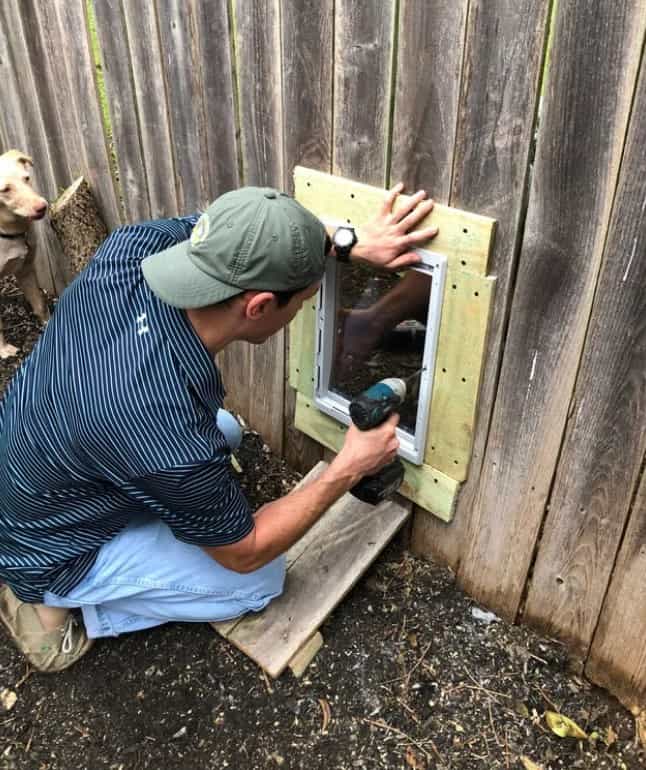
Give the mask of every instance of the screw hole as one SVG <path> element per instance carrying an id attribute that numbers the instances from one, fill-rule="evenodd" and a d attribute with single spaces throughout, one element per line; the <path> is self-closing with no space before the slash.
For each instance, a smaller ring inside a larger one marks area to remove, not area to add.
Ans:
<path id="1" fill-rule="evenodd" d="M 531 486 L 530 489 L 530 491 L 533 491 L 531 492 L 535 491 L 535 486 Z"/>
<path id="2" fill-rule="evenodd" d="M 442 372 L 445 373 L 446 373 L 447 369 L 446 371 L 446 368 L 442 368 Z"/>
<path id="3" fill-rule="evenodd" d="M 476 291 L 475 293 L 474 291 L 474 296 L 478 297 L 479 295 L 480 294 Z"/>
<path id="4" fill-rule="evenodd" d="M 463 233 L 466 234 L 468 233 L 468 229 L 467 228 L 463 228 Z"/>
<path id="5" fill-rule="evenodd" d="M 296 368 L 296 373 L 300 373 L 300 369 Z"/>
<path id="6" fill-rule="evenodd" d="M 564 583 L 564 579 L 560 576 L 557 576 L 556 579 L 557 584 L 561 585 Z"/>
<path id="7" fill-rule="evenodd" d="M 453 461 L 455 465 L 458 465 L 459 463 L 459 461 L 457 460 L 455 460 Z"/>
<path id="8" fill-rule="evenodd" d="M 349 219 L 346 220 L 348 224 L 351 224 L 351 220 Z"/>
<path id="9" fill-rule="evenodd" d="M 455 284 L 453 284 L 452 287 L 453 290 L 456 290 L 457 289 L 457 285 Z"/>
<path id="10" fill-rule="evenodd" d="M 353 193 L 350 193 L 350 196 L 353 200 L 355 196 Z"/>
<path id="11" fill-rule="evenodd" d="M 466 264 L 467 264 L 465 260 L 461 260 L 461 264 L 462 266 L 466 266 Z"/>
<path id="12" fill-rule="evenodd" d="M 437 483 L 435 484 L 439 483 L 438 479 L 436 478 L 434 478 L 434 483 Z"/>
<path id="13" fill-rule="evenodd" d="M 466 378 L 462 377 L 461 379 L 463 383 L 466 383 Z"/>
<path id="14" fill-rule="evenodd" d="M 431 450 L 434 451 L 435 451 L 435 446 L 431 446 Z"/>
<path id="15" fill-rule="evenodd" d="M 308 181 L 306 184 L 307 187 L 310 187 L 311 185 L 310 181 L 309 183 Z"/>

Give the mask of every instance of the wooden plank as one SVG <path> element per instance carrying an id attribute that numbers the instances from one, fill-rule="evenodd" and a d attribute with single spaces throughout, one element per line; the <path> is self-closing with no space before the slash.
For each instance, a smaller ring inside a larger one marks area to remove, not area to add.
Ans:
<path id="1" fill-rule="evenodd" d="M 503 363 L 483 468 L 458 577 L 464 589 L 508 619 L 516 617 L 549 493 L 582 350 L 610 214 L 646 24 L 642 0 L 593 7 L 584 0 L 558 5 L 554 44 L 539 136 L 522 254 L 516 282 Z"/>
<path id="2" fill-rule="evenodd" d="M 139 125 L 139 135 L 148 187 L 151 214 L 153 218 L 173 216 L 178 214 L 177 198 L 169 122 L 169 116 L 157 20 L 154 3 L 122 3 L 131 62 L 131 68 Z"/>
<path id="3" fill-rule="evenodd" d="M 284 0 L 281 6 L 283 109 L 284 166 L 285 172 L 284 189 L 293 193 L 292 171 L 295 165 L 302 164 L 323 171 L 331 170 L 332 150 L 332 59 L 331 54 L 333 43 L 332 35 L 334 20 L 333 0 Z"/>
<path id="4" fill-rule="evenodd" d="M 459 487 L 458 482 L 440 471 L 427 465 L 416 466 L 404 460 L 405 478 L 400 493 L 444 521 L 450 521 L 453 515 Z M 343 444 L 346 428 L 335 420 L 320 412 L 311 400 L 298 393 L 295 417 L 295 426 L 309 435 L 331 450 L 338 452 Z"/>
<path id="5" fill-rule="evenodd" d="M 288 665 L 293 674 L 296 678 L 300 678 L 303 674 L 323 645 L 323 638 L 320 632 L 316 631 L 305 643 L 301 648 L 290 660 Z"/>
<path id="6" fill-rule="evenodd" d="M 448 254 L 448 272 L 442 312 L 425 459 L 427 463 L 457 481 L 467 478 L 473 443 L 473 431 L 489 320 L 493 303 L 494 279 L 469 271 L 464 252 L 454 248 Z M 371 187 L 299 167 L 295 173 L 297 198 L 320 217 L 330 216 L 327 206 L 339 208 L 338 200 L 345 200 L 344 214 L 354 222 L 373 217 L 383 192 Z M 313 398 L 314 384 L 314 357 L 316 338 L 316 307 L 313 303 L 306 303 L 292 325 L 292 349 L 290 361 L 290 382 L 304 395 Z M 474 239 L 480 227 L 479 242 L 473 240 L 473 253 L 483 254 L 481 264 L 486 265 L 494 224 L 492 220 L 439 205 L 438 217 L 445 244 L 459 241 L 466 229 Z M 431 249 L 441 251 L 434 241 Z"/>
<path id="7" fill-rule="evenodd" d="M 434 517 L 420 516 L 415 519 L 412 546 L 416 553 L 429 554 L 456 570 L 464 558 L 496 391 L 526 207 L 526 188 L 536 124 L 536 114 L 551 0 L 470 0 L 464 47 L 464 56 L 455 144 L 451 159 L 452 167 L 450 203 L 455 207 L 480 212 L 498 220 L 496 239 L 488 271 L 497 276 L 496 299 L 491 320 L 469 475 L 461 491 L 454 521 L 449 528 Z M 450 47 L 456 42 L 451 37 L 444 45 Z"/>
<path id="8" fill-rule="evenodd" d="M 438 345 L 435 375 L 429 419 L 425 458 L 426 463 L 459 481 L 467 479 L 471 458 L 476 411 L 485 351 L 488 325 L 493 304 L 495 279 L 473 275 L 463 271 L 451 270 L 447 278 Z"/>
<path id="9" fill-rule="evenodd" d="M 206 117 L 197 37 L 198 23 L 195 0 L 157 0 L 157 7 L 162 63 L 167 89 L 168 114 L 176 180 L 178 210 L 183 214 L 191 213 L 208 205 L 207 195 L 209 160 L 206 143 Z"/>
<path id="10" fill-rule="evenodd" d="M 249 425 L 250 423 L 250 402 L 252 393 L 255 389 L 251 387 L 251 347 L 248 342 L 236 341 L 226 346 L 226 348 L 218 353 L 216 359 L 218 367 L 221 371 L 227 395 L 225 401 L 226 408 L 241 415 Z M 252 428 L 257 429 L 253 424 Z"/>
<path id="11" fill-rule="evenodd" d="M 201 72 L 206 126 L 206 156 L 208 160 L 206 171 L 206 200 L 213 200 L 221 194 L 241 185 L 238 164 L 238 151 L 236 135 L 237 117 L 235 104 L 231 52 L 232 43 L 229 32 L 228 0 L 213 0 L 209 2 L 198 2 L 194 12 L 197 23 L 195 34 L 199 44 L 199 65 Z"/>
<path id="12" fill-rule="evenodd" d="M 75 120 L 75 129 L 81 149 L 79 172 L 75 171 L 72 160 L 73 177 L 65 181 L 65 186 L 79 175 L 85 176 L 91 187 L 103 219 L 110 230 L 120 224 L 120 214 L 108 154 L 106 140 L 95 80 L 93 56 L 90 49 L 85 10 L 85 0 L 65 0 L 55 3 L 59 50 L 52 55 L 64 56 L 68 85 L 67 92 L 58 95 L 58 106 L 61 111 L 71 110 Z M 66 141 L 72 132 L 66 129 L 64 135 Z"/>
<path id="13" fill-rule="evenodd" d="M 642 474 L 641 486 L 633 507 L 628 525 L 614 569 L 610 586 L 601 611 L 585 671 L 591 680 L 610 690 L 628 707 L 646 709 L 646 625 L 646 474 Z"/>
<path id="14" fill-rule="evenodd" d="M 410 192 L 423 187 L 436 200 L 449 202 L 452 164 L 460 91 L 460 75 L 462 66 L 464 31 L 467 16 L 468 0 L 433 0 L 425 2 L 414 0 L 400 0 L 397 55 L 397 69 L 390 183 L 403 181 Z"/>
<path id="15" fill-rule="evenodd" d="M 332 94 L 333 60 L 330 54 L 333 49 L 334 0 L 285 0 L 281 5 L 282 51 L 284 177 L 283 188 L 293 194 L 293 182 L 292 171 L 295 165 L 300 163 L 325 171 L 331 170 L 332 154 Z M 317 443 L 294 427 L 294 415 L 296 403 L 296 392 L 286 383 L 284 401 L 284 430 L 283 453 L 285 458 L 293 467 L 305 471 L 322 458 L 322 449 Z M 293 325 L 286 334 L 286 361 L 292 361 Z"/>
<path id="16" fill-rule="evenodd" d="M 642 175 L 646 164 L 646 69 L 643 65 L 639 87 L 634 103 L 609 230 L 582 363 L 577 382 L 567 431 L 553 485 L 550 506 L 535 562 L 524 617 L 570 643 L 571 650 L 579 659 L 585 657 L 596 625 L 628 515 L 646 447 L 646 295 L 646 260 L 638 256 L 646 253 L 646 202 Z"/>
<path id="17" fill-rule="evenodd" d="M 309 547 L 288 567 L 285 591 L 261 613 L 248 615 L 228 634 L 228 639 L 274 677 L 279 676 L 296 653 L 346 595 L 410 514 L 410 506 L 405 507 L 392 501 L 386 501 L 377 506 L 371 506 L 346 493 L 314 526 L 316 536 Z"/>
<path id="18" fill-rule="evenodd" d="M 350 175 L 366 183 L 384 186 L 386 182 L 388 145 L 390 129 L 390 107 L 392 95 L 392 66 L 395 8 L 396 4 L 393 0 L 368 0 L 358 3 L 347 0 L 335 0 L 334 48 L 334 141 L 333 172 L 339 175 Z"/>
<path id="19" fill-rule="evenodd" d="M 280 59 L 280 17 L 278 0 L 263 0 L 253 3 L 236 0 L 234 4 L 234 28 L 240 114 L 242 161 L 245 185 L 282 187 L 283 179 L 282 124 L 282 94 Z M 271 448 L 281 455 L 283 450 L 284 379 L 285 345 L 284 332 L 280 331 L 261 346 L 251 348 L 249 377 L 244 384 L 252 389 L 248 417 L 250 425 L 261 433 Z"/>
<path id="20" fill-rule="evenodd" d="M 94 3 L 97 32 L 101 48 L 103 72 L 109 108 L 113 140 L 119 173 L 119 186 L 123 201 L 125 222 L 135 222 L 152 218 L 146 170 L 140 136 L 140 126 L 125 16 L 122 12 L 122 0 L 101 0 Z"/>
<path id="21" fill-rule="evenodd" d="M 296 196 L 299 201 L 319 217 L 326 216 L 338 221 L 349 220 L 358 227 L 374 218 L 383 203 L 384 190 L 345 178 L 319 172 L 298 166 L 294 172 Z M 427 245 L 430 250 L 447 255 L 451 267 L 464 272 L 486 275 L 494 234 L 495 221 L 488 217 L 449 207 L 437 203 L 430 215 L 421 222 L 418 229 L 428 226 L 439 226 L 439 234 Z M 400 195 L 398 205 L 404 205 L 409 196 Z"/>

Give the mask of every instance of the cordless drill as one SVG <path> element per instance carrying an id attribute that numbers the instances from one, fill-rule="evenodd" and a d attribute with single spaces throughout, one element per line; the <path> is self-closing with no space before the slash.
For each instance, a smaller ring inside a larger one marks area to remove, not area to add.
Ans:
<path id="1" fill-rule="evenodd" d="M 404 380 L 396 378 L 387 378 L 376 383 L 361 393 L 350 402 L 349 411 L 353 423 L 362 431 L 369 430 L 383 423 L 393 412 L 397 411 L 405 400 L 407 388 Z M 400 487 L 404 476 L 404 466 L 398 457 L 375 474 L 364 477 L 349 491 L 360 500 L 375 505 L 388 497 Z"/>

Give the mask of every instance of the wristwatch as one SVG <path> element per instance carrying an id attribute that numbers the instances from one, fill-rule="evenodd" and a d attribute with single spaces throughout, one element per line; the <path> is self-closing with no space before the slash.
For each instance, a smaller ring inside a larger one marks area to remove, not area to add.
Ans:
<path id="1" fill-rule="evenodd" d="M 350 260 L 350 253 L 353 247 L 358 241 L 354 228 L 347 226 L 340 226 L 334 233 L 332 240 L 335 250 L 336 257 L 338 261 L 348 263 Z"/>

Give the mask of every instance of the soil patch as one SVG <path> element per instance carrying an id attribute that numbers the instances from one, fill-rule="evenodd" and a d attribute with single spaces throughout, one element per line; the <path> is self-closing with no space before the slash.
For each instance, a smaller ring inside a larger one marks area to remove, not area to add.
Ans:
<path id="1" fill-rule="evenodd" d="M 271 682 L 246 658 L 205 624 L 169 624 L 156 629 L 98 642 L 85 658 L 67 671 L 53 676 L 31 672 L 5 636 L 0 636 L 0 686 L 17 694 L 15 705 L 8 711 L 0 710 L 0 770 L 200 770 L 210 768 L 348 770 L 355 768 L 400 768 L 411 770 L 491 768 L 643 768 L 646 757 L 636 746 L 633 719 L 615 700 L 567 670 L 565 650 L 557 643 L 486 615 L 456 587 L 452 574 L 444 568 L 410 557 L 400 539 L 389 548 L 322 628 L 326 644 L 300 681 L 288 674 Z M 237 456 L 242 468 L 240 481 L 254 508 L 286 492 L 300 477 L 270 452 L 259 435 L 248 431 Z M 28 352 L 40 329 L 19 296 L 8 294 L 2 307 L 9 341 Z M 591 737 L 585 740 L 563 739 L 551 732 L 544 719 L 545 710 L 560 711 L 575 721 Z M 0 363 L 3 387 L 19 363 L 18 359 Z"/>

